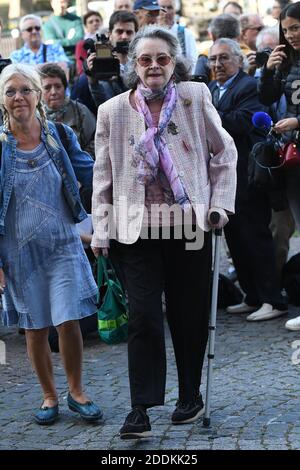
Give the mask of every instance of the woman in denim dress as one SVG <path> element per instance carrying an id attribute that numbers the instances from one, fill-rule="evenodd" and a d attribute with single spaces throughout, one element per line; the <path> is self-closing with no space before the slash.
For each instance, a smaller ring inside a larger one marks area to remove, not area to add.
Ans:
<path id="1" fill-rule="evenodd" d="M 0 138 L 2 142 L 0 212 L 0 287 L 3 294 L 3 318 L 5 326 L 16 325 L 25 329 L 28 354 L 40 382 L 43 392 L 43 403 L 34 416 L 38 424 L 51 424 L 58 416 L 58 397 L 54 381 L 50 349 L 48 343 L 48 329 L 52 324 L 58 329 L 60 350 L 69 386 L 68 405 L 71 410 L 79 413 L 82 418 L 91 421 L 101 418 L 102 413 L 98 406 L 89 400 L 83 391 L 81 379 L 82 361 L 82 340 L 78 320 L 94 313 L 96 309 L 97 288 L 87 259 L 84 252 L 75 223 L 84 219 L 86 214 L 80 202 L 77 180 L 84 186 L 92 186 L 93 161 L 89 155 L 81 150 L 75 135 L 69 127 L 64 126 L 67 152 L 61 142 L 55 125 L 47 121 L 41 101 L 41 84 L 38 72 L 31 66 L 13 64 L 5 68 L 0 77 L 0 102 L 3 114 L 3 125 L 0 129 Z"/>

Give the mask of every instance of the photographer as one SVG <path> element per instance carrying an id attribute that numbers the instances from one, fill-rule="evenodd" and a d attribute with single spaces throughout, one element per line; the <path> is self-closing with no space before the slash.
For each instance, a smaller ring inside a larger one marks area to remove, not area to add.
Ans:
<path id="1" fill-rule="evenodd" d="M 256 48 L 257 52 L 253 51 L 247 54 L 247 58 L 249 65 L 248 74 L 254 76 L 255 78 L 259 78 L 261 73 L 261 68 L 267 63 L 269 56 L 272 51 L 279 43 L 279 33 L 277 28 L 272 27 L 268 28 L 264 28 L 258 35 L 256 39 Z"/>
<path id="2" fill-rule="evenodd" d="M 122 77 L 124 73 L 128 57 L 128 47 L 130 42 L 133 38 L 138 28 L 138 24 L 134 14 L 126 11 L 117 11 L 112 14 L 109 23 L 109 35 L 108 42 L 102 39 L 102 45 L 105 49 L 104 56 L 112 46 L 112 55 L 120 63 L 115 65 L 119 66 L 119 72 L 114 73 L 114 71 L 106 70 L 107 63 L 105 58 L 96 57 L 96 52 L 91 52 L 88 57 L 86 63 L 86 72 L 88 76 L 88 80 L 91 93 L 97 107 L 104 102 L 113 97 L 127 90 Z M 98 77 L 100 73 L 101 78 Z M 103 73 L 104 78 L 101 77 Z"/>

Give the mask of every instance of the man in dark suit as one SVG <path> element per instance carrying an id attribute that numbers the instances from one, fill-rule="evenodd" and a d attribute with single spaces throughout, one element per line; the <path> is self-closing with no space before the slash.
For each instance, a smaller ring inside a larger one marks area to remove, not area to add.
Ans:
<path id="1" fill-rule="evenodd" d="M 246 320 L 253 321 L 266 320 L 287 313 L 287 309 L 280 292 L 280 286 L 276 271 L 274 249 L 272 237 L 269 227 L 271 212 L 269 201 L 266 194 L 248 186 L 248 158 L 253 144 L 257 138 L 254 132 L 251 119 L 253 114 L 258 111 L 262 111 L 263 107 L 258 100 L 256 80 L 243 72 L 243 57 L 239 44 L 231 39 L 223 38 L 216 41 L 210 50 L 209 59 L 209 64 L 216 79 L 209 84 L 213 102 L 222 120 L 222 125 L 234 139 L 238 152 L 237 179 L 236 212 L 224 229 L 226 239 L 237 273 L 239 282 L 246 295 L 244 302 L 238 305 L 228 307 L 228 313 L 251 313 Z"/>

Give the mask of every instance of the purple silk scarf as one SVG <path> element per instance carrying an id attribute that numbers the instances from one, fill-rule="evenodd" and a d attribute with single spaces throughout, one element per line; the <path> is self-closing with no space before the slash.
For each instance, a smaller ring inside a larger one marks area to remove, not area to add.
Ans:
<path id="1" fill-rule="evenodd" d="M 188 211 L 191 205 L 182 182 L 174 165 L 165 140 L 163 133 L 169 123 L 177 101 L 177 90 L 174 82 L 170 81 L 167 85 L 159 119 L 158 127 L 154 127 L 151 113 L 147 104 L 147 98 L 152 92 L 139 83 L 135 95 L 135 100 L 138 112 L 144 117 L 146 125 L 146 130 L 141 137 L 139 143 L 136 145 L 135 150 L 139 157 L 138 180 L 141 184 L 149 184 L 156 180 L 159 167 L 165 174 L 167 178 L 174 196 L 175 202 L 180 205 L 184 211 Z"/>

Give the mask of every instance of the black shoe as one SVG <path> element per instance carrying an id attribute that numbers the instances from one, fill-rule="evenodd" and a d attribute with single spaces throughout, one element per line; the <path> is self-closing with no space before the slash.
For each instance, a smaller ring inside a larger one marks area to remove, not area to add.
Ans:
<path id="1" fill-rule="evenodd" d="M 151 427 L 150 423 L 149 418 L 145 410 L 141 407 L 134 407 L 128 415 L 125 420 L 124 424 L 120 430 L 120 439 L 133 439 L 151 437 Z"/>
<path id="2" fill-rule="evenodd" d="M 178 401 L 176 404 L 176 408 L 172 415 L 172 424 L 184 424 L 191 423 L 197 420 L 200 416 L 204 414 L 204 406 L 201 394 L 194 402 L 185 403 Z"/>

